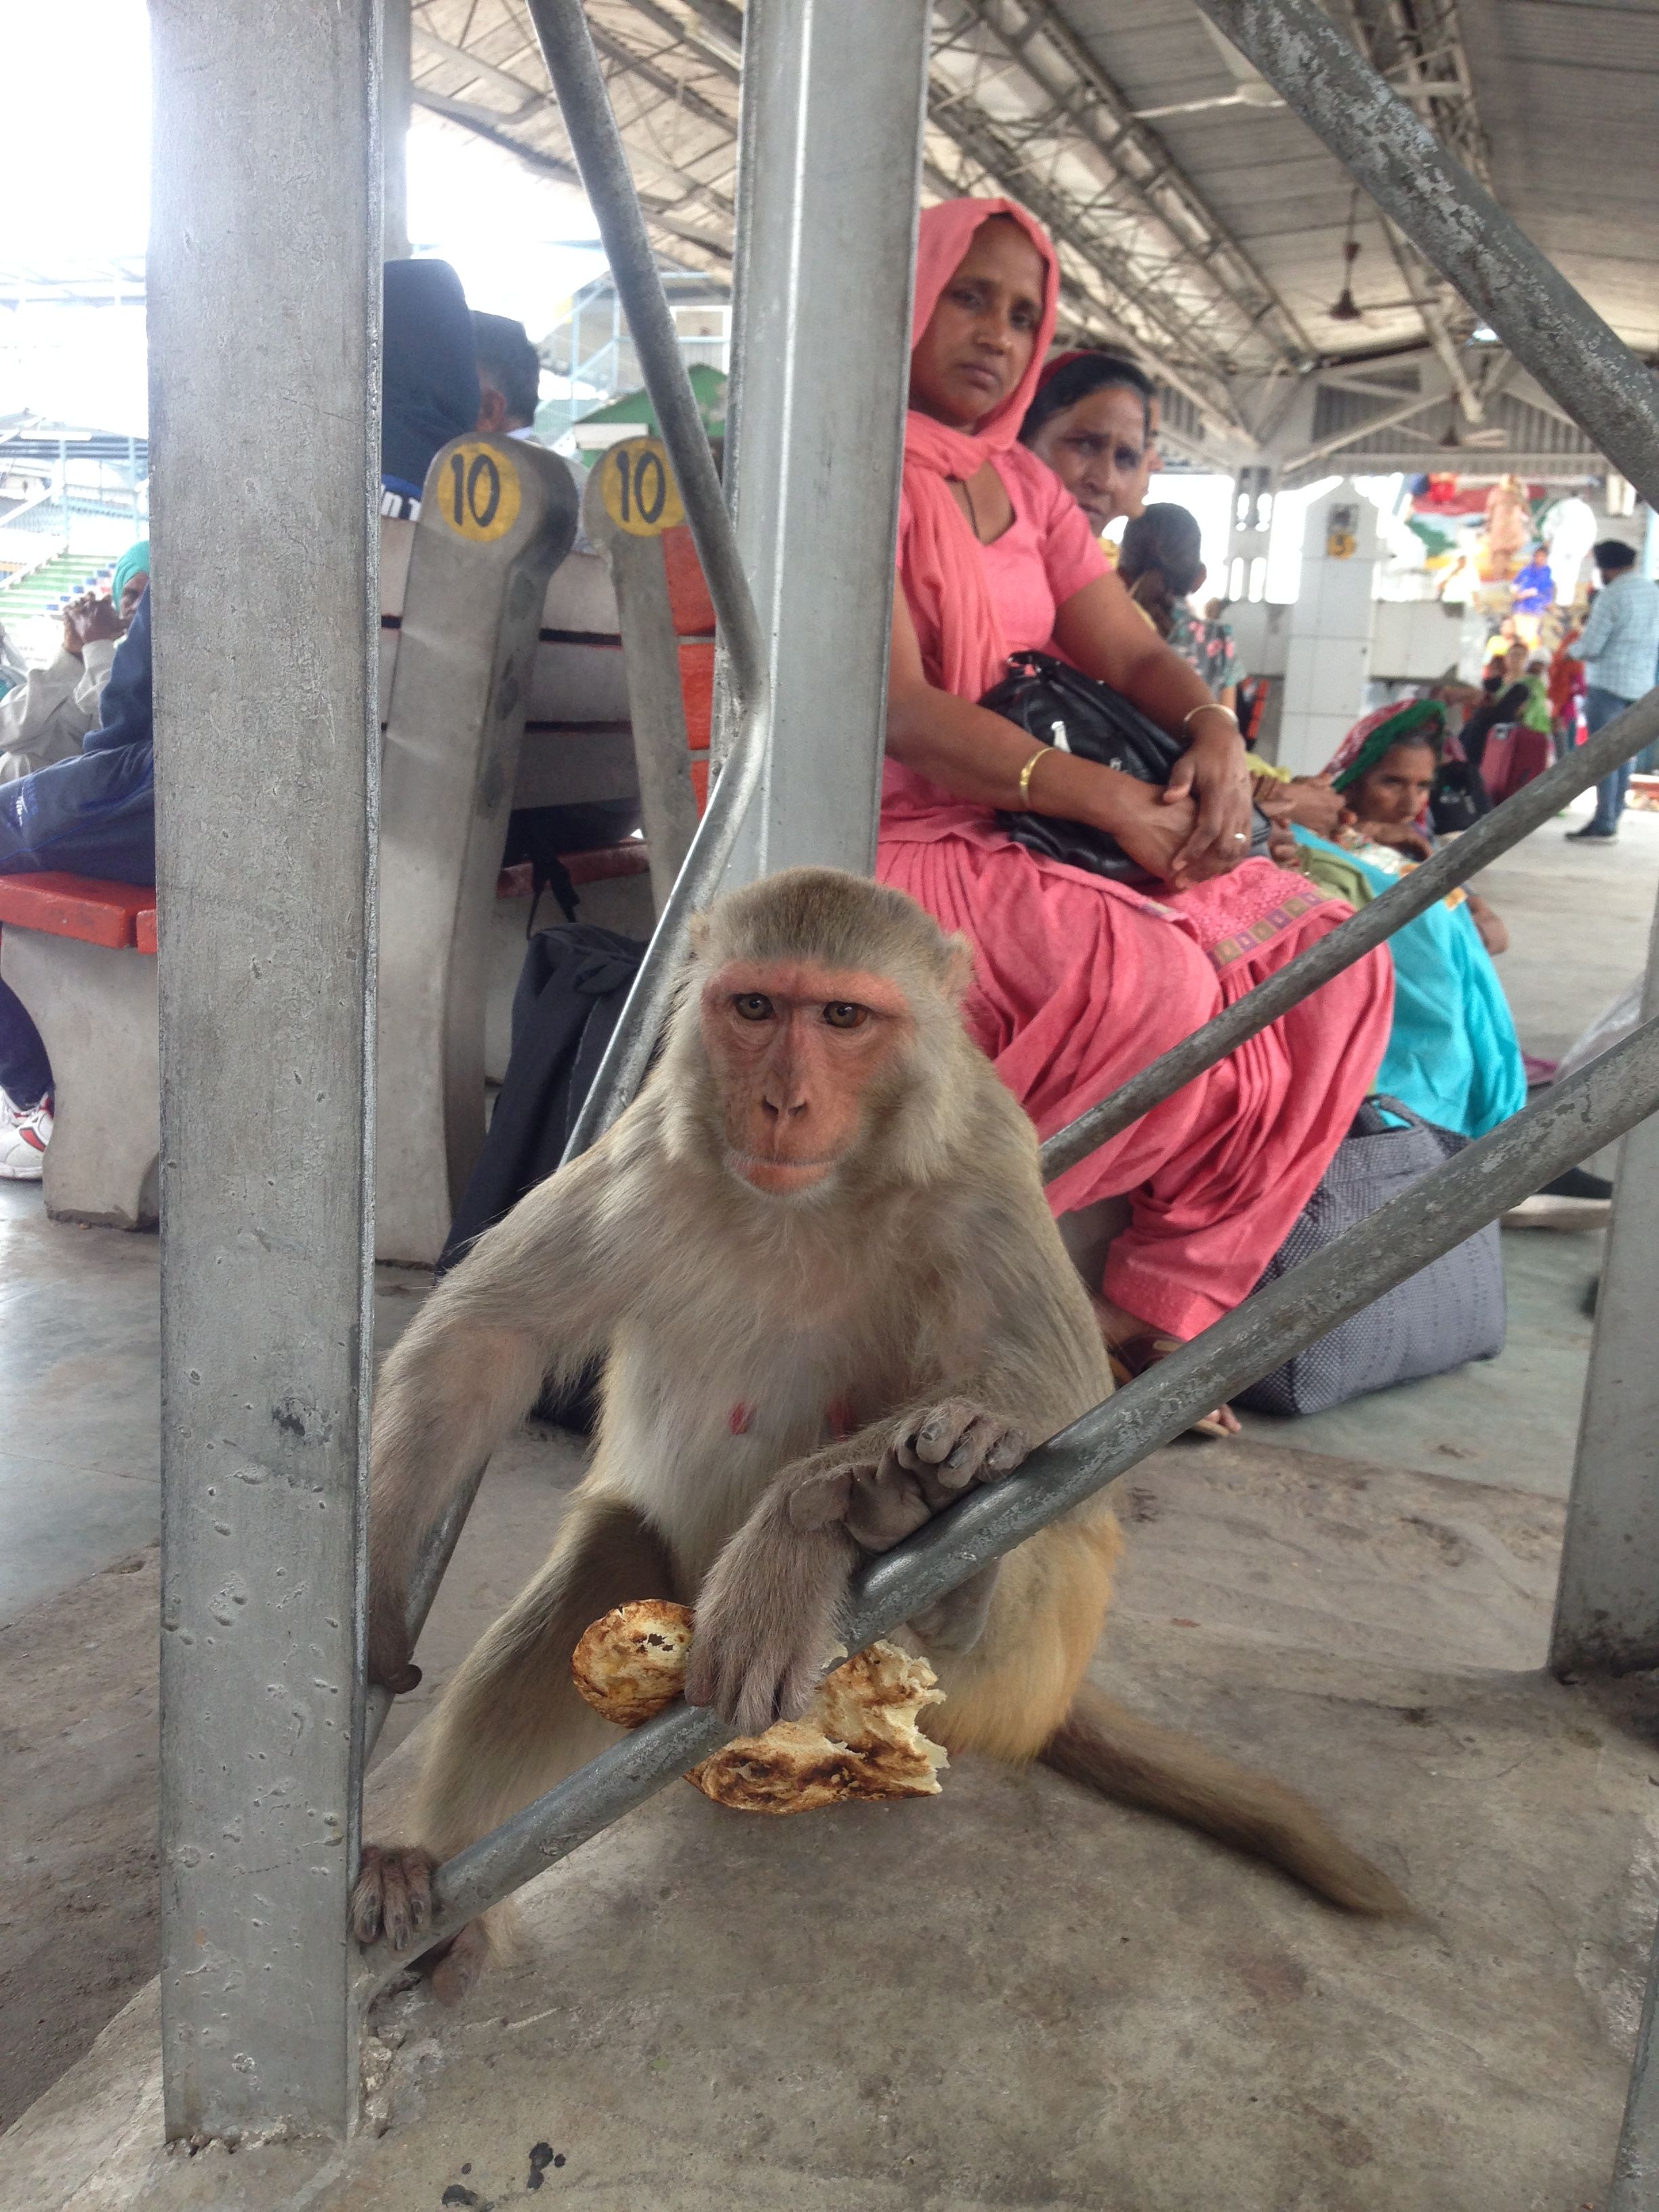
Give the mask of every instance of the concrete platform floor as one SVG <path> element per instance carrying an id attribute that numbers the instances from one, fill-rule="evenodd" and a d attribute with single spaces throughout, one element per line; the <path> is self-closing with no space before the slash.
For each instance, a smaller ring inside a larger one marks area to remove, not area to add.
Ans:
<path id="1" fill-rule="evenodd" d="M 1560 1687 L 1539 1674 L 1561 1508 L 1553 1501 L 1446 1477 L 1380 1472 L 1250 1441 L 1163 1452 L 1121 1487 L 1131 1548 L 1097 1674 L 1119 1696 L 1306 1789 L 1403 1884 L 1416 1914 L 1392 1925 L 1355 1923 L 1203 1838 L 1094 1799 L 1049 1774 L 963 1761 L 935 1801 L 766 1821 L 725 1814 L 678 1784 L 527 1891 L 524 1956 L 447 2014 L 418 1990 L 381 2003 L 372 2052 L 390 2131 L 343 2152 L 312 2143 L 167 2153 L 157 2148 L 158 2036 L 153 1984 L 0 2143 L 0 2200 L 9 2212 L 290 2207 L 337 2212 L 527 2203 L 535 2146 L 547 2145 L 546 2201 L 618 2212 L 664 2203 L 678 2212 L 967 2212 L 1038 2205 L 1110 2212 L 1555 2212 L 1603 2203 L 1659 1881 L 1659 1698 L 1641 1684 L 1609 1695 Z M 134 1576 L 115 1601 L 141 1619 Z"/>
<path id="2" fill-rule="evenodd" d="M 1406 1882 L 1424 1917 L 1399 1929 L 1358 1929 L 1196 1838 L 1079 1796 L 1052 1777 L 963 1767 L 940 1803 L 744 1824 L 677 1789 L 537 1887 L 527 1959 L 454 2021 L 401 1999 L 392 2007 L 393 2134 L 331 2170 L 295 2151 L 152 2160 L 153 1992 L 137 1996 L 94 2055 L 0 2145 L 0 2205 L 362 2204 L 517 2202 L 538 2141 L 565 2157 L 544 2179 L 605 2212 L 664 2195 L 681 2212 L 708 2205 L 1245 2207 L 1581 2207 L 1604 2186 L 1654 1899 L 1658 1767 L 1640 1688 L 1605 1701 L 1536 1675 L 1590 1325 L 1582 1306 L 1600 1260 L 1596 1237 L 1507 1237 L 1512 1331 L 1503 1360 L 1297 1425 L 1253 1420 L 1241 1444 L 1162 1454 L 1127 1485 L 1133 1550 L 1102 1679 L 1309 1789 Z M 0 1187 L 0 2123 L 38 2097 L 154 1969 L 155 1240 L 47 1224 L 36 1193 Z M 1525 1042 L 1553 1054 L 1641 964 L 1659 857 L 1659 817 L 1631 817 L 1618 848 L 1583 853 L 1547 829 L 1485 883 L 1515 933 L 1504 970 Z M 499 1457 L 422 1646 L 428 1680 L 396 1713 L 381 1754 L 392 1754 L 541 1551 L 579 1462 L 568 1443 L 529 1436 Z M 382 1270 L 377 1304 L 383 1343 L 415 1310 L 421 1279 Z"/>

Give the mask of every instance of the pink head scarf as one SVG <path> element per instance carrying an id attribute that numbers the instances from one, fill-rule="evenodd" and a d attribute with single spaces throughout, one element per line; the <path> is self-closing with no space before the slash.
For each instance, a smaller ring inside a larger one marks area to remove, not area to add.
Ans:
<path id="1" fill-rule="evenodd" d="M 1042 317 L 1025 370 L 1017 387 L 969 433 L 953 428 L 912 409 L 907 415 L 903 471 L 904 521 L 900 549 L 901 579 L 927 656 L 936 663 L 944 687 L 957 696 L 976 701 L 1000 678 L 1007 655 L 974 531 L 949 489 L 948 479 L 968 480 L 989 457 L 1012 446 L 1038 384 L 1056 320 L 1059 273 L 1054 249 L 1042 229 L 1024 209 L 1006 198 L 962 198 L 926 209 L 920 217 L 912 349 L 921 342 L 940 297 L 984 222 L 1001 215 L 1018 223 L 1042 257 L 1046 273 Z"/>

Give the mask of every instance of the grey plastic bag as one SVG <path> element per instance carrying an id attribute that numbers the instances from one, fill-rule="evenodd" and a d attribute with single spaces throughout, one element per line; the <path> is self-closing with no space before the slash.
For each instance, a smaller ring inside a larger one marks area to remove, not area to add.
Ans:
<path id="1" fill-rule="evenodd" d="M 1370 1392 L 1496 1356 L 1504 1346 L 1506 1309 L 1498 1225 L 1494 1222 L 1411 1277 L 1238 1395 L 1238 1405 L 1277 1415 L 1320 1413 Z M 1421 1120 L 1397 1100 L 1385 1097 L 1366 1101 L 1322 1181 L 1261 1279 L 1273 1282 L 1431 1172 L 1469 1140 Z M 1408 1126 L 1388 1127 L 1379 1107 Z"/>

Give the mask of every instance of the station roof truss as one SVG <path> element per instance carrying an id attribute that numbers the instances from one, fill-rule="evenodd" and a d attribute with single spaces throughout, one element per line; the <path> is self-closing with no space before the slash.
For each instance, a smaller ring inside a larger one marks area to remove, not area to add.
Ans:
<path id="1" fill-rule="evenodd" d="M 1188 0 L 936 0 L 923 194 L 1003 193 L 1027 205 L 1054 236 L 1062 266 L 1061 335 L 1080 342 L 1127 343 L 1164 390 L 1164 437 L 1175 456 L 1225 467 L 1258 453 L 1305 378 L 1365 358 L 1423 356 L 1458 417 L 1455 446 L 1441 415 L 1378 428 L 1401 465 L 1431 466 L 1435 450 L 1477 452 L 1552 453 L 1564 422 L 1510 392 L 1507 357 L 1479 345 L 1474 314 L 1351 180 L 1339 162 Z M 1565 0 L 1325 0 L 1332 16 L 1459 159 L 1488 186 L 1632 346 L 1650 355 L 1658 345 L 1659 176 L 1639 160 L 1590 171 L 1571 146 L 1644 142 L 1659 82 L 1659 7 L 1593 7 Z M 736 175 L 742 11 L 729 0 L 587 0 L 587 13 L 655 243 L 679 265 L 729 276 Z M 413 15 L 414 100 L 424 108 L 513 151 L 543 173 L 576 183 L 574 166 L 521 0 L 416 0 Z M 1333 434 L 1328 410 L 1314 438 Z"/>

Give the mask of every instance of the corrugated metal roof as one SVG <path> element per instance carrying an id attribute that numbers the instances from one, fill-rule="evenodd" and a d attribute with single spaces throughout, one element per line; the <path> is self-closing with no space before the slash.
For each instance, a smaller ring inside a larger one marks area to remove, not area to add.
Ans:
<path id="1" fill-rule="evenodd" d="M 1176 397 L 1170 413 L 1189 450 L 1240 451 L 1253 433 L 1246 396 L 1263 376 L 1431 341 L 1455 379 L 1474 317 L 1381 220 L 1336 161 L 1188 0 L 939 0 L 926 156 L 927 191 L 1000 191 L 1025 200 L 1055 234 L 1066 276 L 1062 320 L 1074 334 L 1128 339 Z M 1659 349 L 1659 168 L 1646 156 L 1659 82 L 1659 0 L 1328 0 L 1328 8 L 1630 343 Z M 649 221 L 661 248 L 686 266 L 729 270 L 735 172 L 741 13 L 729 0 L 589 0 L 588 10 Z M 520 0 L 419 0 L 414 16 L 415 96 L 428 108 L 518 151 L 549 173 L 574 179 L 568 146 Z M 1333 316 L 1347 284 L 1358 317 Z M 1527 450 L 1554 452 L 1553 427 Z"/>
<path id="2" fill-rule="evenodd" d="M 1655 0 L 1459 0 L 1480 112 L 1491 143 L 1493 183 L 1502 202 L 1538 245 L 1630 344 L 1648 355 L 1659 349 L 1659 170 L 1652 154 L 1656 112 L 1659 107 L 1659 6 Z"/>

